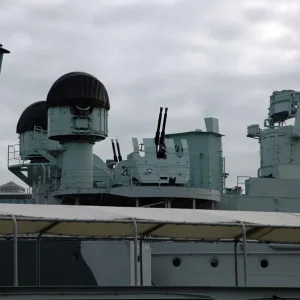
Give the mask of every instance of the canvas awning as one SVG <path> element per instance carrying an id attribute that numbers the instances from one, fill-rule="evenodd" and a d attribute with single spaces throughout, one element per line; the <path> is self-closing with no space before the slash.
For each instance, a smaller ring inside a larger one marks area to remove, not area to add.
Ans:
<path id="1" fill-rule="evenodd" d="M 0 204 L 0 235 L 13 235 L 13 222 L 9 219 L 11 215 L 16 217 L 18 225 L 18 234 L 31 234 L 43 232 L 47 234 L 74 236 L 99 237 L 125 237 L 134 236 L 133 218 L 138 223 L 137 230 L 139 236 L 149 233 L 154 237 L 181 239 L 201 239 L 205 240 L 232 239 L 242 236 L 242 223 L 246 227 L 248 239 L 270 242 L 300 243 L 300 214 L 296 213 L 227 211 L 184 209 L 145 208 L 129 207 L 111 207 L 77 206 L 18 204 Z"/>

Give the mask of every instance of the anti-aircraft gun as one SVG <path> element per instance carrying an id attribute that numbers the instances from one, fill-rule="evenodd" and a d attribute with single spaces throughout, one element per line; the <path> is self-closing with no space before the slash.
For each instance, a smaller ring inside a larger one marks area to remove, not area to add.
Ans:
<path id="1" fill-rule="evenodd" d="M 163 108 L 160 109 L 156 133 L 154 138 L 144 138 L 142 145 L 144 146 L 142 151 L 144 155 L 140 155 L 141 152 L 137 138 L 132 138 L 133 146 L 134 151 L 127 156 L 127 160 L 117 162 L 116 166 L 114 170 L 115 180 L 117 185 L 126 186 L 184 186 L 188 185 L 190 170 L 188 146 L 186 140 L 180 140 L 181 145 L 180 149 L 183 150 L 178 153 L 173 138 L 165 139 L 165 132 L 168 108 L 165 109 L 162 128 L 160 132 L 162 118 Z M 115 160 L 115 162 L 117 157 L 114 144 L 112 144 Z"/>
<path id="2" fill-rule="evenodd" d="M 2 63 L 4 54 L 8 54 L 11 52 L 3 48 L 2 44 L 0 44 L 0 72 L 1 74 Z"/>
<path id="3" fill-rule="evenodd" d="M 106 166 L 111 170 L 113 170 L 118 162 L 121 162 L 123 159 L 121 154 L 120 147 L 118 140 L 116 138 L 116 144 L 115 142 L 112 138 L 111 141 L 111 142 L 113 154 L 113 159 L 107 159 L 106 162 Z M 116 152 L 116 148 L 118 150 Z M 117 152 L 118 151 L 118 154 L 117 156 Z"/>
<path id="4" fill-rule="evenodd" d="M 268 117 L 264 122 L 265 129 L 260 129 L 258 124 L 248 126 L 247 133 L 247 137 L 258 139 L 260 144 L 260 167 L 258 171 L 258 177 L 263 178 L 300 179 L 300 111 L 298 108 L 300 104 L 300 93 L 293 90 L 274 91 L 270 97 L 270 103 Z M 287 125 L 286 121 L 295 117 L 294 125 Z"/>
<path id="5" fill-rule="evenodd" d="M 163 109 L 161 106 L 160 110 L 157 128 L 155 139 L 154 138 L 155 142 L 157 157 L 159 159 L 165 159 L 167 154 L 166 152 L 165 137 L 165 132 L 167 117 L 168 108 L 165 108 L 164 118 L 161 133 L 160 132 L 161 122 Z"/>
<path id="6" fill-rule="evenodd" d="M 118 140 L 116 140 L 117 151 L 116 153 L 116 149 L 115 144 L 113 139 L 111 139 L 112 146 L 113 152 L 113 159 L 115 163 L 119 162 L 123 160 L 122 157 L 120 149 L 120 146 Z M 118 156 L 117 154 L 118 151 Z"/>

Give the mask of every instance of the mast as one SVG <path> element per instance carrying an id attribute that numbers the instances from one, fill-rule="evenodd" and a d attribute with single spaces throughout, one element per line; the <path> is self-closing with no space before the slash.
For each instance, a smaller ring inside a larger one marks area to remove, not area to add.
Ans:
<path id="1" fill-rule="evenodd" d="M 0 44 L 0 72 L 1 74 L 1 70 L 3 57 L 4 54 L 8 54 L 11 52 L 9 51 L 8 50 L 3 48 L 2 44 Z"/>

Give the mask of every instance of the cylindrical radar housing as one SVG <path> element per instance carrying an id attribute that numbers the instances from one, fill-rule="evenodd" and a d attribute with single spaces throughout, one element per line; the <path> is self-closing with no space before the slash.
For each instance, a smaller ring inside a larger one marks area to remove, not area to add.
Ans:
<path id="1" fill-rule="evenodd" d="M 78 141 L 99 141 L 107 138 L 108 127 L 107 122 L 110 105 L 108 94 L 104 85 L 94 76 L 83 72 L 72 72 L 64 75 L 54 82 L 47 95 L 48 121 L 48 138 L 63 142 Z"/>
<path id="2" fill-rule="evenodd" d="M 30 105 L 25 109 L 21 115 L 17 124 L 16 131 L 20 136 L 20 152 L 22 159 L 27 160 L 41 156 L 35 151 L 36 148 L 40 148 L 43 146 L 38 143 L 43 143 L 43 142 L 47 136 L 46 132 L 47 130 L 47 112 L 46 101 L 39 101 Z"/>
<path id="3" fill-rule="evenodd" d="M 16 133 L 20 134 L 24 133 L 28 131 L 33 131 L 35 126 L 39 127 L 44 130 L 47 130 L 47 112 L 46 101 L 39 101 L 30 105 L 25 109 L 21 115 L 17 124 L 16 131 Z"/>
<path id="4" fill-rule="evenodd" d="M 108 112 L 110 108 L 110 104 L 108 94 L 104 85 L 95 77 L 89 74 L 81 72 L 73 72 L 64 75 L 54 82 L 47 96 L 48 120 L 48 138 L 59 141 L 64 149 L 62 153 L 61 162 L 62 179 L 60 189 L 66 189 L 75 188 L 88 189 L 93 187 L 93 144 L 106 138 L 108 130 Z"/>

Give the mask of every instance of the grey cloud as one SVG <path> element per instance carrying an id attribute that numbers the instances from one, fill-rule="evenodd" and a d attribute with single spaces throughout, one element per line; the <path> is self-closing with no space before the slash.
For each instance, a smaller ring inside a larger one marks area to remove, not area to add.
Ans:
<path id="1" fill-rule="evenodd" d="M 229 182 L 234 183 L 239 170 L 234 162 L 239 157 L 242 175 L 248 172 L 254 175 L 258 166 L 258 148 L 256 142 L 245 138 L 246 126 L 255 123 L 262 123 L 267 114 L 269 95 L 275 90 L 290 88 L 296 89 L 299 85 L 299 11 L 292 1 L 287 1 L 289 6 L 284 14 L 277 7 L 283 1 L 255 1 L 229 0 L 202 0 L 146 1 L 142 0 L 86 1 L 73 0 L 57 1 L 25 1 L 1 0 L 0 5 L 0 30 L 1 42 L 13 52 L 5 58 L 0 84 L 0 110 L 2 114 L 0 121 L 0 151 L 2 155 L 0 161 L 0 182 L 13 178 L 5 169 L 7 144 L 17 142 L 15 127 L 21 112 L 31 103 L 45 98 L 53 82 L 64 73 L 76 70 L 86 71 L 98 77 L 107 87 L 111 102 L 109 121 L 110 137 L 120 139 L 123 154 L 132 150 L 131 137 L 154 136 L 159 106 L 169 106 L 168 131 L 191 130 L 204 127 L 203 117 L 214 116 L 219 118 L 221 132 L 225 134 L 224 142 L 224 154 L 228 157 L 227 166 L 231 174 Z M 260 40 L 261 26 L 275 21 L 286 27 L 290 32 L 272 40 Z M 106 140 L 95 147 L 95 152 L 106 158 L 111 155 L 110 143 Z M 285 56 L 292 51 L 296 51 L 292 61 Z"/>

